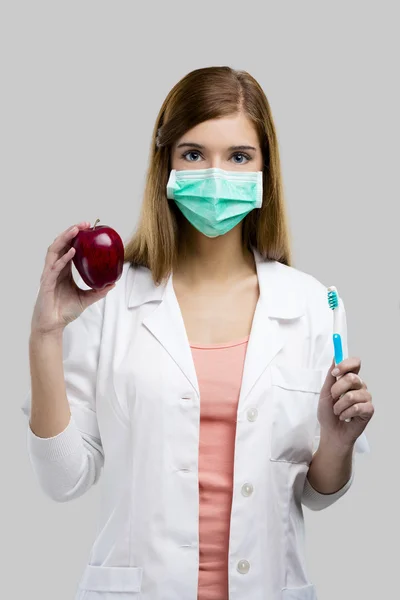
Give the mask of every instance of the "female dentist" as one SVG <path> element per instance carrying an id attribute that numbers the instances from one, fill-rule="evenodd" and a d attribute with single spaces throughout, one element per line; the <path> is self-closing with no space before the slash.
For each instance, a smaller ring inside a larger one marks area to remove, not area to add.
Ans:
<path id="1" fill-rule="evenodd" d="M 178 82 L 165 99 L 155 123 L 142 211 L 137 230 L 125 246 L 125 262 L 120 280 L 100 291 L 80 289 L 73 281 L 71 266 L 73 237 L 91 224 L 82 222 L 60 234 L 49 246 L 33 313 L 29 343 L 31 387 L 21 410 L 29 417 L 28 454 L 41 487 L 54 501 L 65 502 L 81 496 L 102 477 L 102 498 L 98 532 L 74 598 L 82 600 L 317 600 L 316 590 L 305 569 L 303 505 L 318 511 L 331 505 L 347 492 L 354 478 L 354 451 L 369 451 L 364 431 L 374 411 L 369 391 L 360 376 L 360 357 L 345 358 L 333 373 L 332 311 L 328 305 L 326 287 L 311 275 L 292 268 L 276 133 L 268 101 L 259 84 L 248 73 L 225 67 L 197 69 Z M 347 353 L 345 309 L 340 299 L 339 310 L 345 357 Z"/>

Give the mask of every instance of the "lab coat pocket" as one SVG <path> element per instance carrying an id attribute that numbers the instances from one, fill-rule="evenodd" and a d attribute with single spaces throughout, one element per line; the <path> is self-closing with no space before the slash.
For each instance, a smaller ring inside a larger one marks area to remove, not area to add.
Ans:
<path id="1" fill-rule="evenodd" d="M 274 461 L 283 461 L 293 463 L 304 463 L 309 464 L 312 458 L 313 444 L 317 423 L 317 411 L 319 396 L 322 386 L 323 371 L 319 370 L 281 365 L 271 365 L 272 400 L 271 447 L 270 459 Z"/>
<path id="2" fill-rule="evenodd" d="M 282 590 L 282 600 L 317 600 L 316 589 L 314 585 L 310 584 L 305 586 L 294 588 L 286 588 Z"/>
<path id="3" fill-rule="evenodd" d="M 79 600 L 132 600 L 132 598 L 138 598 L 141 588 L 142 575 L 143 569 L 140 567 L 115 567 L 87 565 L 78 589 L 82 590 L 82 595 L 78 596 Z"/>

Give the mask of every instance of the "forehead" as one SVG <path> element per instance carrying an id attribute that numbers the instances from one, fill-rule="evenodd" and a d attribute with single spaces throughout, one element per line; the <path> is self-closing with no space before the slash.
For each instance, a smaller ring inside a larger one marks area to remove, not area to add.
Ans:
<path id="1" fill-rule="evenodd" d="M 257 147 L 259 146 L 257 131 L 251 120 L 242 113 L 235 115 L 208 120 L 201 123 L 186 132 L 176 143 L 177 144 L 184 142 L 192 142 L 201 144 L 208 147 L 214 146 L 249 145 Z"/>

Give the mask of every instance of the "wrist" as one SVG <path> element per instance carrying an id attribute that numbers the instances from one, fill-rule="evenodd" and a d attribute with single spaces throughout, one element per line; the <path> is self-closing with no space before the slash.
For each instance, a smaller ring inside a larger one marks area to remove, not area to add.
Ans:
<path id="1" fill-rule="evenodd" d="M 49 340 L 57 342 L 62 341 L 63 337 L 63 329 L 59 329 L 52 331 L 46 332 L 38 331 L 40 330 L 31 329 L 29 340 L 30 344 L 38 344 L 47 342 Z"/>
<path id="2" fill-rule="evenodd" d="M 328 433 L 321 430 L 319 448 L 339 457 L 345 457 L 349 455 L 353 454 L 355 442 L 343 443 L 340 439 Z"/>

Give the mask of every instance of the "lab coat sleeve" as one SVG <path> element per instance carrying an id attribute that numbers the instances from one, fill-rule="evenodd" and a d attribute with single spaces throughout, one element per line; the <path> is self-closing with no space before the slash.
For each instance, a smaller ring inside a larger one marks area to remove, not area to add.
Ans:
<path id="1" fill-rule="evenodd" d="M 302 497 L 302 503 L 310 509 L 315 511 L 325 509 L 337 501 L 348 491 L 354 481 L 355 453 L 370 453 L 370 448 L 364 431 L 356 442 L 354 446 L 351 477 L 341 489 L 331 494 L 323 494 L 314 489 L 306 476 Z M 316 368 L 322 370 L 323 375 L 321 388 L 334 356 L 332 333 L 330 333 L 321 353 L 318 357 Z M 343 357 L 349 357 L 348 348 L 347 325 L 345 308 L 342 299 L 339 297 L 340 313 L 340 331 L 342 340 L 343 352 Z M 320 438 L 320 425 L 316 416 L 316 428 L 314 442 L 313 453 L 315 453 L 318 447 Z"/>
<path id="2" fill-rule="evenodd" d="M 27 436 L 27 445 L 29 458 L 40 486 L 46 495 L 59 502 L 69 501 L 82 495 L 94 484 L 98 481 L 104 461 L 104 457 L 95 408 L 96 380 L 101 336 L 102 314 L 99 305 L 102 299 L 87 307 L 77 319 L 67 325 L 63 332 L 63 360 L 64 376 L 71 415 L 67 427 L 55 437 L 42 438 L 35 435 L 30 427 L 31 403 L 31 388 L 21 406 L 22 412 L 28 417 Z"/>

